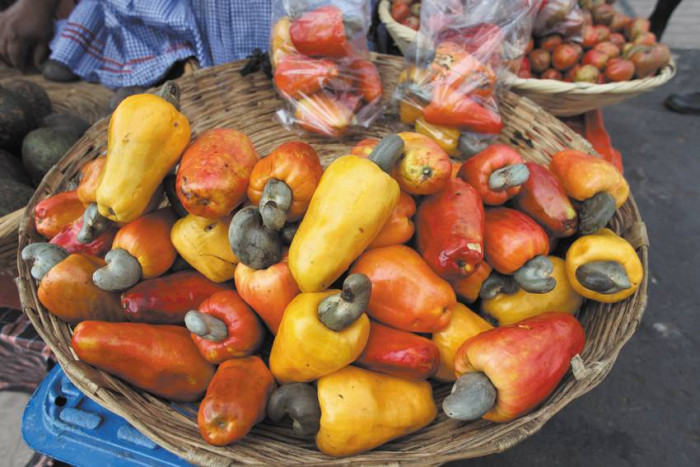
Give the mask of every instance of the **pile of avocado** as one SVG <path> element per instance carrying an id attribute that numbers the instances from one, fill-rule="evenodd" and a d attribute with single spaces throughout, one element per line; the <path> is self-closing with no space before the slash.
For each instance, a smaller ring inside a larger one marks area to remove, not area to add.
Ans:
<path id="1" fill-rule="evenodd" d="M 0 217 L 25 206 L 34 192 L 34 188 L 51 168 L 91 125 L 79 117 L 65 113 L 52 113 L 51 100 L 40 85 L 25 80 L 14 80 L 0 85 Z"/>

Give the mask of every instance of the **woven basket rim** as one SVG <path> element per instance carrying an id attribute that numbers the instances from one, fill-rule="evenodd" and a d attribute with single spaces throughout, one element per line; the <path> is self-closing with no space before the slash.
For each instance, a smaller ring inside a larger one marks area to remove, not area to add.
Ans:
<path id="1" fill-rule="evenodd" d="M 580 82 L 570 83 L 557 80 L 528 78 L 521 78 L 511 73 L 506 74 L 506 84 L 510 85 L 514 91 L 526 91 L 530 93 L 546 94 L 591 95 L 605 94 L 610 95 L 636 95 L 650 91 L 664 84 L 674 77 L 677 71 L 676 61 L 672 58 L 667 66 L 656 76 L 628 81 L 601 84 Z"/>
<path id="2" fill-rule="evenodd" d="M 416 38 L 417 32 L 410 28 L 395 21 L 390 12 L 390 0 L 381 0 L 378 9 L 380 20 L 386 25 L 387 29 L 395 40 L 398 46 L 403 53 L 405 47 Z"/>
<path id="3" fill-rule="evenodd" d="M 265 425 L 264 433 L 225 448 L 215 448 L 182 435 L 174 442 L 172 432 L 144 415 L 146 408 L 134 412 L 129 406 L 139 403 L 155 404 L 147 410 L 153 413 L 166 410 L 188 429 L 192 421 L 168 405 L 164 409 L 162 400 L 126 384 L 119 379 L 79 361 L 70 346 L 63 348 L 60 341 L 70 339 L 70 327 L 46 311 L 38 302 L 35 283 L 30 276 L 28 264 L 17 255 L 18 283 L 23 309 L 41 336 L 53 350 L 70 380 L 84 393 L 99 404 L 123 417 L 140 431 L 163 447 L 195 464 L 231 462 L 233 458 L 260 462 L 257 452 L 284 439 L 285 453 L 265 454 L 267 459 L 285 455 L 285 463 L 300 462 L 315 464 L 346 464 L 351 461 L 371 464 L 404 462 L 436 465 L 445 461 L 483 456 L 508 449 L 540 429 L 547 421 L 572 400 L 581 396 L 597 386 L 609 372 L 621 349 L 637 329 L 645 308 L 648 277 L 648 239 L 643 221 L 632 196 L 628 200 L 615 215 L 613 228 L 619 232 L 623 231 L 638 252 L 644 268 L 644 277 L 639 289 L 631 298 L 614 305 L 586 303 L 583 323 L 587 331 L 596 332 L 600 321 L 617 323 L 614 336 L 605 336 L 604 345 L 592 340 L 586 343 L 582 356 L 587 363 L 573 372 L 573 377 L 566 377 L 544 403 L 530 413 L 509 423 L 500 425 L 481 422 L 466 425 L 443 419 L 434 421 L 429 427 L 449 432 L 450 444 L 462 442 L 465 447 L 435 452 L 433 441 L 420 431 L 370 452 L 353 457 L 336 459 L 308 450 L 289 439 L 288 431 Z M 104 119 L 94 125 L 67 155 L 46 176 L 30 201 L 20 224 L 18 252 L 36 236 L 31 212 L 36 203 L 59 189 L 77 170 L 88 154 L 95 154 L 106 139 L 106 123 Z M 562 136 L 555 142 L 596 154 L 588 143 L 529 100 L 508 93 L 503 103 L 532 112 L 527 115 L 512 114 L 514 121 L 521 118 L 526 122 L 535 117 L 545 120 L 541 129 L 533 128 L 533 132 L 546 131 L 555 134 L 549 127 L 561 127 Z M 190 83 L 208 78 L 216 79 L 216 88 L 225 89 L 221 82 L 225 72 L 238 72 L 245 62 L 239 62 L 198 71 L 188 78 Z M 532 145 L 531 136 L 509 130 L 504 139 L 525 150 Z M 403 59 L 384 55 L 372 56 L 386 68 L 403 66 Z M 192 108 L 202 103 L 201 94 L 192 98 Z M 303 451 L 311 458 L 301 458 L 291 452 Z M 444 393 L 448 385 L 433 386 L 436 391 Z M 212 124 L 205 116 L 205 128 Z M 624 308 L 625 313 L 612 311 Z M 410 439 L 410 448 L 403 447 Z"/>

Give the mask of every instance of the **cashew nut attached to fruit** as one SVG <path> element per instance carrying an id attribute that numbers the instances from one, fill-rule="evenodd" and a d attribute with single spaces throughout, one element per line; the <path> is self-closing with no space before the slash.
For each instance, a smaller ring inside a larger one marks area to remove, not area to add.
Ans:
<path id="1" fill-rule="evenodd" d="M 107 265 L 97 270 L 93 273 L 93 282 L 99 288 L 106 291 L 114 292 L 123 291 L 133 286 L 140 280 L 142 272 L 141 266 L 137 259 L 127 251 L 121 248 L 117 248 L 110 251 L 106 254 L 105 259 Z"/>
<path id="2" fill-rule="evenodd" d="M 34 279 L 41 281 L 45 274 L 57 264 L 69 256 L 69 254 L 62 246 L 44 242 L 27 245 L 22 251 L 21 256 L 23 260 L 32 262 L 31 274 Z"/>
<path id="3" fill-rule="evenodd" d="M 185 324 L 188 330 L 193 333 L 204 339 L 215 342 L 221 341 L 228 337 L 228 330 L 226 324 L 221 320 L 208 314 L 202 313 L 196 310 L 190 310 L 185 316 Z"/>
<path id="4" fill-rule="evenodd" d="M 83 213 L 83 223 L 80 231 L 77 236 L 78 242 L 85 244 L 90 243 L 114 225 L 114 222 L 100 214 L 96 203 L 90 203 Z"/>
<path id="5" fill-rule="evenodd" d="M 594 233 L 605 227 L 612 218 L 616 210 L 616 201 L 608 192 L 600 192 L 581 203 L 581 206 L 578 213 L 579 217 L 579 234 L 586 235 Z"/>
<path id="6" fill-rule="evenodd" d="M 373 149 L 368 158 L 375 163 L 385 172 L 391 174 L 391 173 L 396 162 L 404 151 L 405 149 L 405 144 L 402 138 L 396 134 L 391 134 L 381 139 L 377 145 Z"/>
<path id="7" fill-rule="evenodd" d="M 316 390 L 312 385 L 304 383 L 293 383 L 283 385 L 276 389 L 270 397 L 267 407 L 267 415 L 274 422 L 278 423 L 288 416 L 293 422 L 293 430 L 296 435 L 305 438 L 310 438 L 314 437 L 320 428 L 321 411 Z"/>
<path id="8" fill-rule="evenodd" d="M 496 191 L 500 191 L 519 186 L 527 182 L 529 175 L 529 168 L 524 164 L 513 164 L 501 168 L 491 173 L 488 184 L 490 189 Z"/>
<path id="9" fill-rule="evenodd" d="M 278 233 L 264 225 L 261 214 L 256 206 L 249 206 L 242 209 L 235 214 L 229 226 L 229 242 L 233 251 L 240 262 L 253 269 L 265 269 L 281 261 L 282 257 L 282 244 Z"/>
<path id="10" fill-rule="evenodd" d="M 530 293 L 542 294 L 552 291 L 556 286 L 557 282 L 555 278 L 551 276 L 553 269 L 553 265 L 550 259 L 544 255 L 539 255 L 526 262 L 523 266 L 514 273 L 514 280 L 521 288 Z"/>
<path id="11" fill-rule="evenodd" d="M 493 270 L 487 279 L 483 282 L 479 293 L 479 297 L 486 300 L 494 299 L 498 294 L 502 293 L 510 295 L 515 294 L 519 288 L 513 277 L 501 274 L 494 270 Z"/>
<path id="12" fill-rule="evenodd" d="M 337 332 L 341 331 L 349 326 L 353 323 L 362 315 L 366 308 L 370 298 L 372 287 L 372 283 L 366 275 L 362 274 L 352 274 L 347 277 L 343 283 L 343 289 L 341 293 L 329 296 L 322 300 L 318 307 L 318 317 L 323 324 L 330 329 Z"/>
<path id="13" fill-rule="evenodd" d="M 497 395 L 497 391 L 493 384 L 484 373 L 479 372 L 475 373 L 468 373 L 461 376 L 452 387 L 451 394 L 444 399 L 442 406 L 447 417 L 463 421 L 472 421 L 480 418 L 491 410 L 495 403 Z"/>
<path id="14" fill-rule="evenodd" d="M 292 192 L 288 185 L 284 182 L 276 179 L 269 179 L 266 184 L 259 204 L 259 209 L 262 219 L 264 225 L 271 230 L 278 231 L 284 226 L 293 198 Z"/>
<path id="15" fill-rule="evenodd" d="M 614 294 L 632 287 L 629 278 L 625 269 L 621 264 L 615 261 L 595 261 L 579 266 L 576 270 L 576 277 L 580 284 L 590 290 L 603 294 Z"/>

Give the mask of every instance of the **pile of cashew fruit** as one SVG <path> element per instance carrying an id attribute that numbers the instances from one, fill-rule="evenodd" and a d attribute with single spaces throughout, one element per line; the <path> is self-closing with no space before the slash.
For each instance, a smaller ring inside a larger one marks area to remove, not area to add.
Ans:
<path id="1" fill-rule="evenodd" d="M 462 164 L 453 163 L 445 151 L 425 135 L 409 132 L 364 141 L 323 169 L 314 147 L 301 141 L 285 142 L 261 158 L 245 133 L 219 127 L 199 134 L 192 142 L 189 120 L 178 110 L 178 87 L 168 82 L 159 93 L 126 97 L 110 118 L 107 154 L 84 164 L 77 189 L 56 194 L 35 206 L 36 230 L 49 241 L 25 246 L 21 258 L 31 263 L 42 307 L 73 326 L 72 346 L 79 359 L 155 395 L 177 402 L 200 402 L 197 423 L 205 441 L 218 447 L 238 441 L 263 420 L 290 426 L 290 437 L 314 438 L 319 450 L 331 456 L 348 456 L 366 451 L 429 425 L 439 414 L 428 378 L 455 384 L 441 406 L 446 416 L 459 420 L 510 421 L 536 408 L 554 390 L 584 345 L 584 330 L 575 317 L 584 299 L 613 303 L 632 295 L 642 280 L 643 268 L 633 246 L 605 226 L 629 195 L 628 185 L 615 165 L 572 149 L 553 154 L 549 167 L 524 161 L 515 149 L 495 143 Z"/>

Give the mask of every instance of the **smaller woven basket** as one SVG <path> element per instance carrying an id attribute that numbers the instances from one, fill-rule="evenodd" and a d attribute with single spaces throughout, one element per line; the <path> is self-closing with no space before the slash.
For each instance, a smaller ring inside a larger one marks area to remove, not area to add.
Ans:
<path id="1" fill-rule="evenodd" d="M 555 80 L 543 79 L 525 79 L 510 75 L 505 82 L 511 86 L 511 90 L 522 96 L 526 97 L 538 104 L 550 113 L 557 116 L 570 116 L 583 114 L 588 111 L 619 103 L 623 101 L 653 90 L 669 81 L 676 74 L 676 64 L 673 60 L 657 75 L 653 77 L 622 82 L 602 84 L 584 83 L 569 83 Z"/>
<path id="2" fill-rule="evenodd" d="M 381 0 L 378 9 L 380 20 L 385 24 L 387 29 L 397 46 L 403 54 L 405 51 L 408 44 L 415 40 L 417 33 L 416 31 L 395 21 L 390 12 L 391 8 L 391 0 Z"/>

